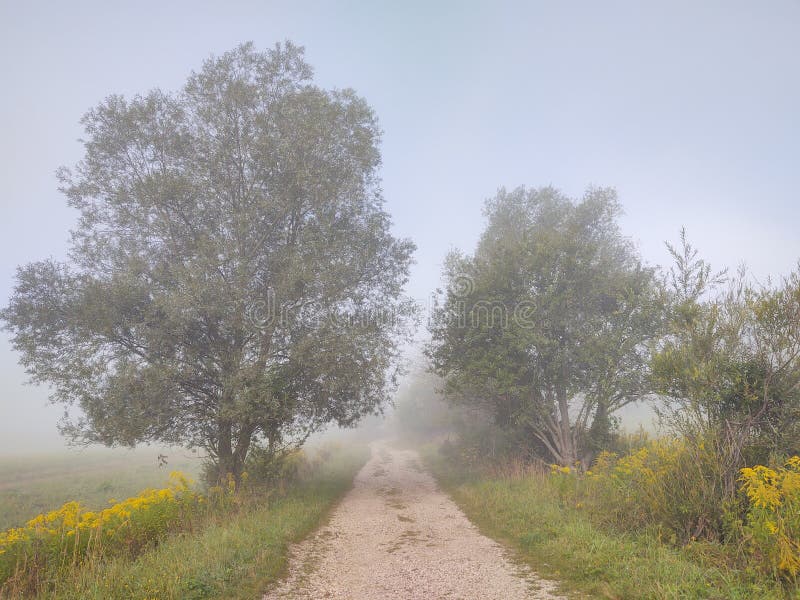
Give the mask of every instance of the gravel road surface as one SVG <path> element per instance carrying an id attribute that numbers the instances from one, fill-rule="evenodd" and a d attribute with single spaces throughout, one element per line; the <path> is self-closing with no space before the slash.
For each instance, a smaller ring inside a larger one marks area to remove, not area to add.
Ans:
<path id="1" fill-rule="evenodd" d="M 502 547 L 479 532 L 446 494 L 439 490 L 432 477 L 422 467 L 418 456 L 414 451 L 394 449 L 382 443 L 372 445 L 372 457 L 356 477 L 353 488 L 333 512 L 330 520 L 313 535 L 293 548 L 288 577 L 263 598 L 267 599 L 321 599 L 325 598 L 359 600 L 390 599 L 481 599 L 555 599 L 552 583 L 538 578 L 523 566 L 514 563 Z"/>

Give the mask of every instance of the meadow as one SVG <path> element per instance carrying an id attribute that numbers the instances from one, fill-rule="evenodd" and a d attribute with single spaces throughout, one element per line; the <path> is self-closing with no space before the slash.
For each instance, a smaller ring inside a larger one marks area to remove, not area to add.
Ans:
<path id="1" fill-rule="evenodd" d="M 106 505 L 110 499 L 122 499 L 133 495 L 146 488 L 165 485 L 171 471 L 180 471 L 194 477 L 199 473 L 201 460 L 187 451 L 178 449 L 158 450 L 143 448 L 135 451 L 98 449 L 66 451 L 62 453 L 7 455 L 0 458 L 0 531 L 21 525 L 38 514 L 54 509 L 69 501 L 75 500 L 89 507 L 97 509 Z M 158 455 L 164 453 L 167 457 L 167 464 L 159 466 Z"/>
<path id="2" fill-rule="evenodd" d="M 0 598 L 127 599 L 150 599 L 253 598 L 263 593 L 284 571 L 289 544 L 304 537 L 318 525 L 333 505 L 351 486 L 354 475 L 367 459 L 368 449 L 363 445 L 343 446 L 336 444 L 293 454 L 281 478 L 264 485 L 254 480 L 240 486 L 206 486 L 175 470 L 168 474 L 144 464 L 115 464 L 117 471 L 104 471 L 111 466 L 100 458 L 82 471 L 73 465 L 72 475 L 94 485 L 79 503 L 76 499 L 81 492 L 68 476 L 62 488 L 53 481 L 26 482 L 26 491 L 43 503 L 46 498 L 70 498 L 62 505 L 55 504 L 23 525 L 0 532 Z M 131 496 L 101 500 L 110 492 L 138 487 L 148 481 L 160 483 L 160 487 L 137 488 Z M 18 484 L 24 479 L 18 459 L 8 468 L 19 473 Z M 26 464 L 53 465 L 40 457 Z M 29 503 L 19 508 L 18 516 L 33 508 Z M 116 480 L 111 490 L 105 484 L 112 478 Z M 197 461 L 190 461 L 188 466 L 197 468 Z"/>

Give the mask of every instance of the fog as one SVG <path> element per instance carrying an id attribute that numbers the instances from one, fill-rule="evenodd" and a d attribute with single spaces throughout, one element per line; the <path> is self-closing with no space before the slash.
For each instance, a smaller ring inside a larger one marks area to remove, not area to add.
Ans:
<path id="1" fill-rule="evenodd" d="M 660 3 L 600 2 L 399 3 L 392 7 L 376 2 L 322 3 L 300 2 L 141 2 L 120 6 L 95 0 L 77 3 L 7 2 L 0 4 L 0 72 L 3 78 L 0 112 L 3 218 L 0 224 L 0 298 L 6 303 L 18 265 L 48 257 L 64 258 L 75 215 L 57 190 L 54 169 L 75 163 L 82 156 L 80 116 L 110 93 L 135 94 L 156 87 L 174 89 L 211 54 L 220 54 L 249 39 L 262 49 L 286 38 L 304 46 L 320 86 L 353 88 L 373 106 L 383 127 L 383 190 L 397 236 L 413 238 L 418 247 L 407 293 L 424 306 L 439 283 L 443 257 L 453 246 L 471 252 L 484 225 L 482 203 L 500 187 L 553 185 L 574 196 L 591 185 L 615 186 L 626 213 L 621 225 L 651 264 L 668 263 L 664 240 L 675 240 L 682 225 L 705 258 L 718 268 L 747 264 L 757 279 L 780 275 L 794 268 L 800 255 L 799 235 L 800 77 L 800 3 L 788 0 L 762 4 L 750 2 Z M 0 454 L 64 448 L 55 426 L 64 408 L 47 405 L 47 389 L 24 385 L 26 376 L 4 333 L 0 342 Z"/>

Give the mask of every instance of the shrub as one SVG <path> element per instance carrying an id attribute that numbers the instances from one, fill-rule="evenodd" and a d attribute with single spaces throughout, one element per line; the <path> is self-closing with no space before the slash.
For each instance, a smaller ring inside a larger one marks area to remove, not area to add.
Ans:
<path id="1" fill-rule="evenodd" d="M 269 491 L 274 490 L 282 493 L 287 487 L 302 478 L 307 476 L 315 466 L 303 449 L 289 449 L 274 453 L 258 447 L 250 455 L 245 466 L 248 477 L 248 487 Z"/>
<path id="2" fill-rule="evenodd" d="M 725 502 L 713 444 L 702 442 L 696 445 L 675 439 L 655 440 L 624 456 L 606 452 L 600 454 L 592 467 L 586 474 L 586 500 L 601 519 L 625 530 L 654 527 L 672 543 L 683 543 L 702 537 L 713 539 L 721 536 Z"/>
<path id="3" fill-rule="evenodd" d="M 745 468 L 740 471 L 741 490 L 747 497 L 748 505 L 744 530 L 746 543 L 751 555 L 763 570 L 775 576 L 795 581 L 800 570 L 800 457 L 794 456 L 783 465 L 773 468 L 759 465 L 752 468 Z"/>

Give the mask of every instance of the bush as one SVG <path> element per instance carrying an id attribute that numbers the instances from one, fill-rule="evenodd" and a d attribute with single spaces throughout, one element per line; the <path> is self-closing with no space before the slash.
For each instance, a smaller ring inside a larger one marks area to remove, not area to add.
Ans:
<path id="1" fill-rule="evenodd" d="M 601 453 L 590 470 L 586 471 L 585 500 L 600 520 L 625 530 L 656 528 L 661 536 L 673 543 L 685 543 L 697 538 L 716 539 L 722 537 L 726 503 L 713 444 L 700 442 L 697 446 L 674 438 L 655 440 L 624 456 L 608 452 Z"/>
<path id="2" fill-rule="evenodd" d="M 275 491 L 282 493 L 289 487 L 301 479 L 307 478 L 319 465 L 324 455 L 329 455 L 331 451 L 323 449 L 315 459 L 311 459 L 306 451 L 299 449 L 289 449 L 278 452 L 270 452 L 262 448 L 258 448 L 251 452 L 245 466 L 247 477 L 247 488 L 252 489 L 257 489 L 261 491 Z"/>
<path id="3" fill-rule="evenodd" d="M 742 469 L 740 473 L 741 490 L 747 497 L 748 505 L 744 530 L 746 543 L 750 553 L 762 570 L 778 577 L 795 581 L 800 570 L 800 457 L 794 456 L 783 465 L 773 468 L 762 466 Z"/>

